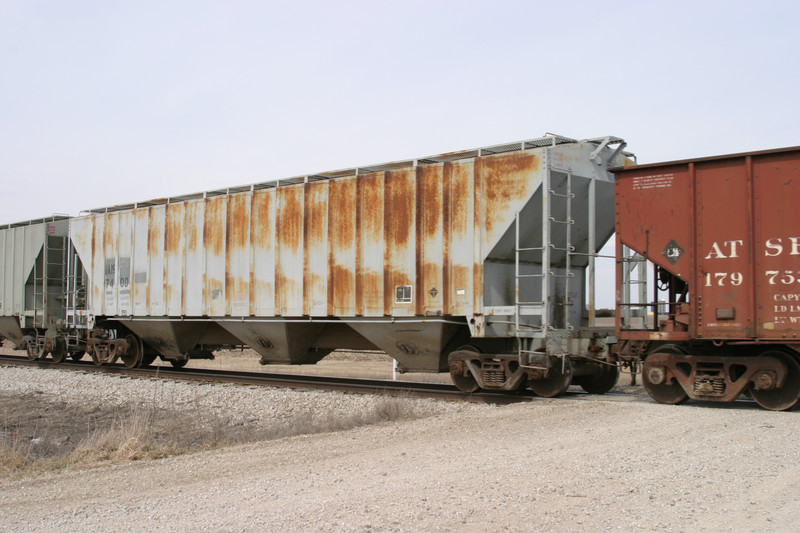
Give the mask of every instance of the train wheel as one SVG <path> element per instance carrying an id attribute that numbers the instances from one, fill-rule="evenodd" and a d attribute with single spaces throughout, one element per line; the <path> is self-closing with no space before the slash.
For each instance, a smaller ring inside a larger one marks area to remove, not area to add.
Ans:
<path id="1" fill-rule="evenodd" d="M 569 357 L 564 357 L 560 359 L 551 358 L 551 365 L 546 378 L 538 380 L 529 380 L 528 385 L 531 390 L 538 396 L 550 398 L 558 396 L 564 393 L 572 382 L 572 365 Z"/>
<path id="2" fill-rule="evenodd" d="M 649 395 L 659 403 L 674 405 L 683 403 L 688 400 L 688 396 L 680 384 L 675 381 L 671 383 L 658 383 L 658 370 L 648 365 L 647 359 L 645 359 L 642 372 L 642 378 L 643 384 Z M 686 352 L 680 347 L 676 345 L 665 345 L 657 348 L 654 352 L 672 354 L 685 354 Z"/>
<path id="3" fill-rule="evenodd" d="M 122 358 L 123 363 L 126 368 L 134 368 L 141 362 L 143 355 L 143 348 L 142 341 L 136 336 L 132 334 L 127 334 L 124 339 L 128 342 L 128 348 Z"/>
<path id="4" fill-rule="evenodd" d="M 70 358 L 74 361 L 79 361 L 84 357 L 85 353 L 85 351 L 79 350 L 81 351 L 76 351 L 69 354 Z"/>
<path id="5" fill-rule="evenodd" d="M 784 352 L 774 350 L 772 351 L 766 351 L 761 354 L 781 360 L 787 367 L 787 376 L 782 388 L 771 390 L 758 390 L 750 386 L 749 391 L 752 398 L 759 406 L 769 410 L 780 411 L 792 409 L 800 402 L 800 365 L 795 358 Z"/>
<path id="6" fill-rule="evenodd" d="M 612 389 L 617 383 L 620 374 L 618 365 L 616 363 L 597 363 L 592 365 L 598 367 L 596 374 L 580 376 L 573 379 L 573 384 L 579 385 L 587 392 L 591 394 L 604 394 Z"/>
<path id="7" fill-rule="evenodd" d="M 54 363 L 62 363 L 68 354 L 67 350 L 66 341 L 61 337 L 57 337 L 53 340 L 54 346 L 52 350 L 51 349 L 50 355 Z"/>
<path id="8" fill-rule="evenodd" d="M 141 367 L 147 367 L 153 364 L 157 357 L 159 357 L 157 353 L 147 349 L 143 353 L 142 359 L 139 365 Z"/>
<path id="9" fill-rule="evenodd" d="M 187 358 L 183 359 L 169 359 L 170 363 L 174 368 L 179 369 L 185 367 L 189 360 L 190 359 Z"/>
<path id="10" fill-rule="evenodd" d="M 476 380 L 465 366 L 463 362 L 459 361 L 453 361 L 450 365 L 450 372 L 451 378 L 456 387 L 463 392 L 470 393 L 477 391 L 479 387 Z M 464 351 L 479 354 L 480 352 L 476 347 L 467 345 L 459 348 L 455 351 L 463 352 Z"/>

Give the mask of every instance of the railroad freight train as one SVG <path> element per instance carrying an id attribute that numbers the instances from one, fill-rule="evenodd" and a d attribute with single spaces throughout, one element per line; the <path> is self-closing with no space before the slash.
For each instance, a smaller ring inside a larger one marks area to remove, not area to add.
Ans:
<path id="1" fill-rule="evenodd" d="M 178 367 L 226 347 L 251 347 L 265 364 L 314 364 L 335 349 L 380 349 L 395 359 L 401 372 L 449 372 L 456 386 L 466 392 L 487 389 L 511 391 L 526 387 L 545 398 L 561 395 L 572 383 L 591 393 L 605 393 L 615 385 L 622 365 L 641 372 L 646 390 L 658 402 L 674 404 L 690 399 L 729 402 L 746 393 L 765 409 L 788 410 L 800 401 L 800 212 L 792 204 L 800 195 L 800 148 L 638 166 L 622 139 L 614 136 L 582 140 L 550 135 L 525 141 L 86 211 L 77 217 L 59 216 L 0 226 L 0 333 L 32 359 L 90 356 L 96 364 L 150 365 L 158 357 Z M 599 327 L 595 305 L 598 251 L 616 233 L 616 326 Z"/>

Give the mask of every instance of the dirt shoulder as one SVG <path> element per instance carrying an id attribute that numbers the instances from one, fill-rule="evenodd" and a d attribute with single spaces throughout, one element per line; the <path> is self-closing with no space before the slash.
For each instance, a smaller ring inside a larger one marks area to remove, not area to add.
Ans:
<path id="1" fill-rule="evenodd" d="M 627 398 L 623 400 L 542 400 L 509 406 L 469 409 L 416 420 L 392 422 L 337 432 L 293 437 L 146 462 L 138 462 L 14 481 L 0 486 L 1 531 L 189 530 L 196 531 L 288 530 L 293 531 L 593 531 L 609 529 L 683 531 L 793 531 L 800 516 L 800 443 L 796 431 L 799 413 L 769 413 L 748 405 L 725 408 L 690 405 L 672 407 Z"/>

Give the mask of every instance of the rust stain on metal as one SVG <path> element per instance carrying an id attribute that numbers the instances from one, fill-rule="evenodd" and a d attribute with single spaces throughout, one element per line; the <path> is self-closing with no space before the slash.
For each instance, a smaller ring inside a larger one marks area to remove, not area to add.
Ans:
<path id="1" fill-rule="evenodd" d="M 200 211 L 203 205 L 202 203 L 192 202 L 187 205 L 187 221 L 192 221 L 186 225 L 187 239 L 187 254 L 193 254 L 198 251 L 198 247 L 202 241 L 202 225 L 192 223 L 199 218 L 202 213 Z"/>
<path id="2" fill-rule="evenodd" d="M 421 167 L 417 167 L 415 172 L 416 192 L 415 202 L 416 210 L 415 225 L 416 229 L 415 240 L 415 270 L 414 274 L 415 282 L 415 293 L 414 297 L 415 309 L 415 314 L 419 315 L 423 314 L 423 301 L 424 297 L 423 286 L 423 263 L 424 259 L 423 236 L 423 203 L 422 199 L 423 185 L 423 173 Z"/>
<path id="3" fill-rule="evenodd" d="M 308 241 L 307 245 L 309 249 L 313 250 L 321 248 L 325 246 L 327 233 L 325 229 L 328 210 L 328 192 L 329 182 L 318 182 L 307 184 L 306 192 L 307 212 L 307 219 L 310 224 L 309 230 L 307 236 Z"/>
<path id="4" fill-rule="evenodd" d="M 414 272 L 410 270 L 414 251 L 416 246 L 412 239 L 416 232 L 415 226 L 416 216 L 416 196 L 414 174 L 408 168 L 386 172 L 385 182 L 384 205 L 385 228 L 384 239 L 385 258 L 384 287 L 384 314 L 388 315 L 392 313 L 392 307 L 396 305 L 395 298 L 395 287 L 400 286 L 414 286 L 413 276 Z"/>
<path id="5" fill-rule="evenodd" d="M 147 209 L 149 214 L 150 222 L 148 225 L 148 254 L 151 259 L 159 256 L 159 252 L 164 250 L 159 245 L 160 225 L 155 223 L 153 219 L 154 207 L 148 207 Z"/>
<path id="6" fill-rule="evenodd" d="M 449 171 L 449 193 L 450 215 L 450 225 L 449 230 L 452 236 L 458 238 L 466 234 L 470 229 L 469 225 L 470 221 L 468 214 L 468 207 L 473 204 L 474 200 L 472 188 L 473 172 L 473 166 L 471 161 L 467 163 L 461 162 L 455 162 L 446 164 L 445 169 Z"/>
<path id="7" fill-rule="evenodd" d="M 443 270 L 442 283 L 442 313 L 447 316 L 450 312 L 450 293 L 449 276 L 445 273 L 449 271 L 450 257 L 449 259 L 450 221 L 450 189 L 452 166 L 449 162 L 443 165 L 442 180 L 442 225 L 443 229 L 442 250 L 442 266 Z"/>
<path id="8" fill-rule="evenodd" d="M 375 314 L 376 309 L 383 309 L 383 272 L 377 272 L 373 270 L 363 269 L 358 276 L 359 281 L 362 287 L 363 294 L 362 311 L 363 315 Z"/>
<path id="9" fill-rule="evenodd" d="M 183 231 L 184 213 L 184 203 L 178 203 L 176 204 L 169 204 L 166 209 L 166 220 L 165 249 L 168 255 L 181 253 L 184 237 Z"/>
<path id="10" fill-rule="evenodd" d="M 483 270 L 482 243 L 484 239 L 484 234 L 482 224 L 486 217 L 484 210 L 488 210 L 484 205 L 483 199 L 486 192 L 484 187 L 491 188 L 491 185 L 487 185 L 484 175 L 485 159 L 479 157 L 475 159 L 473 168 L 474 182 L 474 214 L 473 218 L 474 224 L 474 238 L 473 266 L 472 270 L 473 278 L 473 285 L 472 306 L 474 310 L 481 310 L 483 306 Z M 507 218 L 509 214 L 507 211 L 504 214 Z"/>
<path id="11" fill-rule="evenodd" d="M 248 280 L 238 276 L 231 276 L 227 278 L 227 282 L 230 311 L 230 315 L 239 316 L 241 313 L 233 311 L 237 301 L 242 301 L 242 295 L 247 296 L 250 287 Z"/>
<path id="12" fill-rule="evenodd" d="M 274 268 L 277 263 L 277 251 L 275 247 L 276 233 L 274 218 L 274 212 L 277 208 L 275 198 L 276 193 L 274 189 L 269 190 L 260 190 L 253 193 L 253 203 L 252 207 L 253 225 L 251 232 L 254 262 L 251 275 L 252 279 L 251 304 L 254 314 L 256 309 L 272 309 L 274 314 L 275 297 L 274 276 Z"/>
<path id="13" fill-rule="evenodd" d="M 185 207 L 184 203 L 166 205 L 165 240 L 165 260 L 164 262 L 165 274 L 164 278 L 166 311 L 170 313 L 169 307 L 171 302 L 179 298 L 181 299 L 181 315 L 183 312 L 182 284 L 177 286 L 170 282 L 170 271 L 176 267 L 174 261 L 183 255 L 184 231 Z M 181 280 L 184 275 L 181 263 Z"/>
<path id="14" fill-rule="evenodd" d="M 330 183 L 329 216 L 329 246 L 330 268 L 328 289 L 329 293 L 328 299 L 330 314 L 338 314 L 344 312 L 353 313 L 355 309 L 356 295 L 355 267 L 357 250 L 358 207 L 357 183 L 355 177 L 335 180 Z"/>
<path id="15" fill-rule="evenodd" d="M 76 244 L 76 248 L 81 249 L 85 248 L 87 243 L 86 238 L 85 232 L 81 231 L 74 231 L 70 233 L 72 239 Z"/>
<path id="16" fill-rule="evenodd" d="M 306 315 L 320 315 L 319 309 L 322 307 L 322 300 L 314 299 L 326 293 L 325 287 L 328 280 L 327 276 L 323 276 L 313 272 L 312 272 L 307 275 L 306 284 L 308 286 L 306 300 L 304 309 Z"/>
<path id="17" fill-rule="evenodd" d="M 255 248 L 260 249 L 268 248 L 274 236 L 273 228 L 271 226 L 270 211 L 275 208 L 273 204 L 273 198 L 274 192 L 262 190 L 254 192 L 253 199 L 253 217 L 254 221 L 253 236 L 253 243 Z"/>
<path id="18" fill-rule="evenodd" d="M 229 196 L 228 223 L 228 247 L 229 251 L 238 251 L 247 249 L 249 241 L 250 212 L 248 208 L 249 199 L 249 195 L 243 194 L 238 194 Z"/>
<path id="19" fill-rule="evenodd" d="M 215 197 L 205 199 L 205 229 L 204 231 L 205 247 L 208 253 L 215 256 L 221 256 L 224 248 L 224 231 L 225 225 L 223 221 L 225 218 L 225 197 Z"/>
<path id="20" fill-rule="evenodd" d="M 465 292 L 470 289 L 473 281 L 472 276 L 472 256 L 468 267 L 465 263 L 454 262 L 457 253 L 463 254 L 467 245 L 471 251 L 474 246 L 472 234 L 474 220 L 473 210 L 475 201 L 474 192 L 474 163 L 470 161 L 453 163 L 449 168 L 449 236 L 450 246 L 460 248 L 449 251 L 449 276 L 448 285 L 450 302 L 457 307 L 467 305 L 473 294 Z"/>
<path id="21" fill-rule="evenodd" d="M 389 185 L 387 183 L 390 172 L 384 173 L 383 188 L 383 214 L 384 218 L 382 251 L 383 253 L 383 288 L 382 293 L 383 299 L 383 315 L 391 315 L 391 308 L 392 304 L 391 293 L 392 274 L 391 269 L 391 231 L 389 226 L 391 222 L 391 193 Z"/>
<path id="22" fill-rule="evenodd" d="M 97 256 L 96 231 L 95 227 L 96 227 L 97 216 L 91 216 L 90 219 L 91 223 L 90 228 L 91 226 L 91 241 L 90 246 L 91 256 L 93 259 Z"/>
<path id="23" fill-rule="evenodd" d="M 327 249 L 329 228 L 328 229 L 329 198 L 329 181 L 307 183 L 305 192 L 306 214 L 304 245 L 306 250 L 305 269 L 307 279 L 305 284 L 304 305 L 305 312 L 310 315 L 313 309 L 314 313 L 318 314 L 323 301 L 327 307 L 328 297 L 328 289 L 326 284 L 328 269 L 329 254 Z"/>
<path id="24" fill-rule="evenodd" d="M 303 266 L 303 283 L 301 308 L 304 315 L 309 315 L 310 303 L 310 282 L 308 274 L 309 272 L 309 233 L 312 222 L 312 207 L 309 203 L 313 201 L 309 198 L 311 196 L 309 183 L 304 183 L 303 188 L 304 204 L 306 209 L 302 227 L 303 237 L 303 252 L 302 256 Z"/>
<path id="25" fill-rule="evenodd" d="M 417 195 L 417 221 L 418 225 L 417 262 L 417 297 L 418 301 L 417 314 L 423 314 L 427 311 L 437 307 L 434 303 L 435 298 L 444 292 L 441 275 L 444 258 L 443 253 L 443 214 L 446 207 L 444 201 L 444 179 L 443 164 L 418 166 Z"/>
<path id="26" fill-rule="evenodd" d="M 296 253 L 301 251 L 300 247 L 302 242 L 303 226 L 303 185 L 280 188 L 278 192 L 281 197 L 281 209 L 279 214 L 280 222 L 280 232 L 278 236 L 282 250 L 290 251 Z"/>
<path id="27" fill-rule="evenodd" d="M 296 271 L 302 267 L 304 221 L 304 188 L 303 184 L 284 187 L 278 189 L 280 209 L 277 216 L 279 223 L 277 238 L 279 253 L 276 271 L 276 308 L 280 315 L 291 313 L 290 309 L 297 308 L 303 293 L 302 283 L 305 273 Z M 297 264 L 298 258 L 302 264 Z"/>
<path id="28" fill-rule="evenodd" d="M 385 247 L 383 242 L 384 238 L 384 172 L 365 174 L 359 178 L 359 213 L 358 220 L 360 232 L 359 238 L 359 269 L 357 275 L 359 284 L 356 289 L 360 291 L 359 303 L 364 313 L 375 314 L 377 309 L 385 309 L 384 298 L 383 271 L 377 272 L 378 264 L 386 265 Z M 381 253 L 380 259 L 376 256 Z"/>
<path id="29" fill-rule="evenodd" d="M 391 249 L 407 247 L 414 221 L 415 201 L 414 183 L 409 169 L 386 172 L 385 214 L 387 221 L 386 225 L 388 240 L 386 246 Z"/>
<path id="30" fill-rule="evenodd" d="M 356 279 L 353 271 L 343 266 L 337 264 L 332 266 L 332 271 L 330 283 L 335 288 L 333 294 L 333 306 L 334 314 L 339 314 L 347 310 L 353 309 L 354 305 Z"/>
<path id="31" fill-rule="evenodd" d="M 103 229 L 103 245 L 104 255 L 107 257 L 116 257 L 116 250 L 117 236 L 114 230 L 115 222 L 118 217 L 116 213 L 110 213 L 105 215 L 105 223 Z"/>
<path id="32" fill-rule="evenodd" d="M 149 222 L 147 231 L 148 235 L 148 242 L 147 247 L 150 264 L 148 266 L 148 275 L 147 282 L 149 287 L 146 291 L 146 308 L 149 315 L 153 310 L 151 307 L 155 301 L 162 299 L 153 297 L 153 291 L 155 288 L 152 280 L 159 277 L 163 272 L 163 267 L 159 273 L 156 268 L 156 259 L 160 257 L 160 253 L 163 253 L 163 225 L 156 223 L 156 214 L 158 211 L 153 207 L 148 207 L 149 215 Z"/>
<path id="33" fill-rule="evenodd" d="M 531 178 L 540 166 L 540 160 L 537 155 L 530 153 L 496 155 L 480 158 L 475 162 L 481 169 L 476 174 L 480 174 L 483 184 L 483 193 L 486 202 L 485 209 L 485 230 L 488 235 L 493 235 L 498 231 L 504 231 L 513 214 L 509 212 L 515 202 L 519 203 L 533 193 L 533 182 Z"/>
<path id="34" fill-rule="evenodd" d="M 418 208 L 420 212 L 422 231 L 421 235 L 423 239 L 431 239 L 437 237 L 441 228 L 442 200 L 443 192 L 442 188 L 443 178 L 443 165 L 427 165 L 418 167 Z"/>
<path id="35" fill-rule="evenodd" d="M 255 315 L 255 297 L 256 293 L 255 288 L 255 271 L 256 267 L 254 255 L 255 249 L 256 218 L 254 214 L 255 193 L 248 194 L 248 206 L 250 214 L 250 218 L 248 228 L 249 241 L 248 242 L 248 254 L 250 257 L 250 266 L 248 275 L 249 293 L 248 303 L 249 315 Z"/>
<path id="36" fill-rule="evenodd" d="M 226 250 L 226 283 L 228 299 L 228 314 L 240 316 L 244 311 L 240 305 L 247 300 L 249 313 L 250 291 L 249 280 L 251 268 L 247 268 L 247 273 L 243 275 L 244 268 L 241 263 L 244 256 L 249 256 L 249 249 L 250 239 L 249 234 L 251 214 L 250 209 L 250 193 L 242 193 L 228 196 L 228 206 L 226 230 L 227 245 Z"/>
<path id="37" fill-rule="evenodd" d="M 360 279 L 361 265 L 361 215 L 362 203 L 361 199 L 363 186 L 361 177 L 356 176 L 356 200 L 355 209 L 356 213 L 355 226 L 355 244 L 356 250 L 354 275 L 355 281 L 356 315 L 363 315 L 363 286 Z"/>

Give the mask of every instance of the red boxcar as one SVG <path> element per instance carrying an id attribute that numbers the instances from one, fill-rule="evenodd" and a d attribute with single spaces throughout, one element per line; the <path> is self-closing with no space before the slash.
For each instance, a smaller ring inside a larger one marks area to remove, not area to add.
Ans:
<path id="1" fill-rule="evenodd" d="M 732 401 L 745 392 L 764 408 L 782 410 L 794 407 L 800 398 L 800 192 L 800 147 L 613 169 L 616 175 L 617 288 L 617 330 L 619 358 L 624 362 L 644 361 L 643 382 L 651 396 L 662 403 L 679 403 L 687 399 Z"/>

